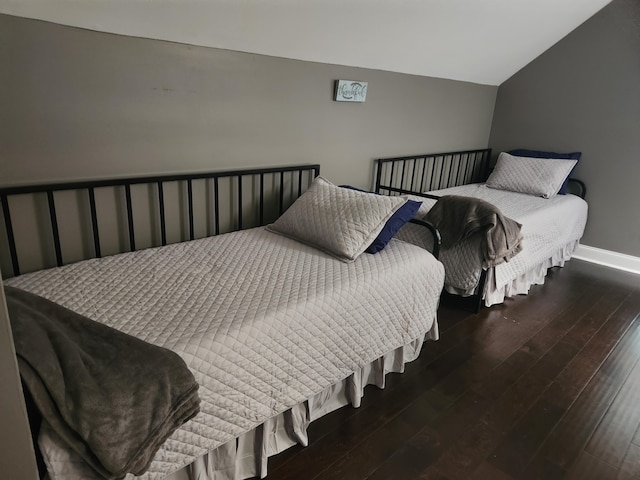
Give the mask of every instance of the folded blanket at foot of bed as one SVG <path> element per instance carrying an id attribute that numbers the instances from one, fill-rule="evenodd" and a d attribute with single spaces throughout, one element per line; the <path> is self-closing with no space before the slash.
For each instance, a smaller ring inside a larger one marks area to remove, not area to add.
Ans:
<path id="1" fill-rule="evenodd" d="M 167 349 L 153 345 L 96 322 L 41 297 L 16 288 L 4 287 L 21 377 L 46 423 L 74 450 L 104 478 L 122 478 L 127 473 L 142 474 L 149 466 L 156 452 L 174 430 L 199 412 L 198 385 L 181 357 Z"/>
<path id="2" fill-rule="evenodd" d="M 485 268 L 492 267 L 508 261 L 522 250 L 521 224 L 503 215 L 500 210 L 489 202 L 476 198 L 457 195 L 446 195 L 440 198 L 424 218 L 440 230 L 442 238 L 442 247 L 446 249 L 467 238 L 479 231 L 484 231 L 483 251 Z"/>

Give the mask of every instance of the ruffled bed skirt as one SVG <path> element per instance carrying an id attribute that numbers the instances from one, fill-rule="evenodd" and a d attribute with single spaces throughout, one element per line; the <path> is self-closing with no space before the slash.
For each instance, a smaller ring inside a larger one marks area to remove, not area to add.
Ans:
<path id="1" fill-rule="evenodd" d="M 484 296 L 484 302 L 486 306 L 503 303 L 505 298 L 514 296 L 520 294 L 527 294 L 532 285 L 539 285 L 544 284 L 548 269 L 552 267 L 562 267 L 568 261 L 579 244 L 579 240 L 575 240 L 565 245 L 548 258 L 528 270 L 523 274 L 510 281 L 505 284 L 498 286 L 496 284 L 495 270 L 493 268 L 488 270 Z"/>
<path id="2" fill-rule="evenodd" d="M 559 266 L 562 267 L 566 261 L 568 261 L 579 244 L 579 240 L 575 240 L 565 245 L 555 252 L 547 259 L 529 269 L 523 274 L 498 286 L 495 273 L 495 267 L 488 270 L 484 293 L 483 297 L 484 305 L 488 307 L 497 304 L 503 303 L 505 298 L 514 296 L 520 294 L 527 294 L 532 285 L 539 285 L 544 283 L 548 268 Z M 449 285 L 445 285 L 445 289 L 448 293 L 465 297 L 477 294 L 479 286 L 469 289 L 463 289 L 455 287 Z"/>
<path id="3" fill-rule="evenodd" d="M 331 412 L 349 404 L 356 408 L 360 406 L 365 386 L 372 384 L 384 389 L 386 373 L 403 373 L 405 364 L 414 360 L 418 357 L 425 340 L 436 340 L 440 337 L 436 321 L 424 338 L 417 339 L 377 359 L 343 380 L 279 415 L 275 416 L 256 428 L 204 455 L 188 466 L 168 476 L 166 480 L 239 480 L 255 477 L 266 478 L 268 458 L 281 452 L 297 444 L 308 446 L 307 428 L 311 422 Z"/>

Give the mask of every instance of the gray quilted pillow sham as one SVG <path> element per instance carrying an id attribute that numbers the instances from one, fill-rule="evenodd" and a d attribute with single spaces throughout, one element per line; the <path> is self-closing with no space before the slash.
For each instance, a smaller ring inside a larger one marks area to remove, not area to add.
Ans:
<path id="1" fill-rule="evenodd" d="M 317 177 L 307 191 L 294 202 L 274 223 L 267 226 L 267 230 L 286 236 L 315 247 L 345 262 L 352 262 L 365 250 L 378 235 L 392 215 L 408 200 L 404 197 L 381 196 L 349 189 L 341 188 L 331 183 L 322 177 Z"/>
<path id="2" fill-rule="evenodd" d="M 495 167 L 485 185 L 492 188 L 530 194 L 546 198 L 550 198 L 557 194 L 566 178 L 576 164 L 578 160 L 551 159 L 514 156 L 502 151 L 499 156 Z"/>

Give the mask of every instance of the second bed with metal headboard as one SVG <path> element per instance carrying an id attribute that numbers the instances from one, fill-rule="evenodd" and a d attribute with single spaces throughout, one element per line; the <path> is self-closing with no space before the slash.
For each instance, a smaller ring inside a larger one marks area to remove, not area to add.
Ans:
<path id="1" fill-rule="evenodd" d="M 445 266 L 446 275 L 445 290 L 451 294 L 469 298 L 476 312 L 482 305 L 493 305 L 517 294 L 527 293 L 531 285 L 543 283 L 548 268 L 563 265 L 571 256 L 583 233 L 587 216 L 587 206 L 584 200 L 586 188 L 579 180 L 569 179 L 578 195 L 555 195 L 551 199 L 488 187 L 485 183 L 491 172 L 491 149 L 470 150 L 383 158 L 376 161 L 375 192 L 387 195 L 406 195 L 423 202 L 416 218 L 423 218 L 441 196 L 458 195 L 479 198 L 494 204 L 507 216 L 522 224 L 523 250 L 508 261 L 493 267 L 487 267 L 482 257 L 483 233 L 477 233 L 450 248 L 441 250 L 439 258 Z M 411 225 L 407 225 L 398 233 L 398 237 L 413 243 L 421 243 Z"/>

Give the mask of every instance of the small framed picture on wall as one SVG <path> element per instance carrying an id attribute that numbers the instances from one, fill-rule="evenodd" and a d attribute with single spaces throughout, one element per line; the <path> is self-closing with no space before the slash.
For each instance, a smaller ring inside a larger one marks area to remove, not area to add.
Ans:
<path id="1" fill-rule="evenodd" d="M 367 92 L 368 82 L 349 80 L 336 80 L 334 90 L 334 101 L 343 102 L 365 102 Z"/>

